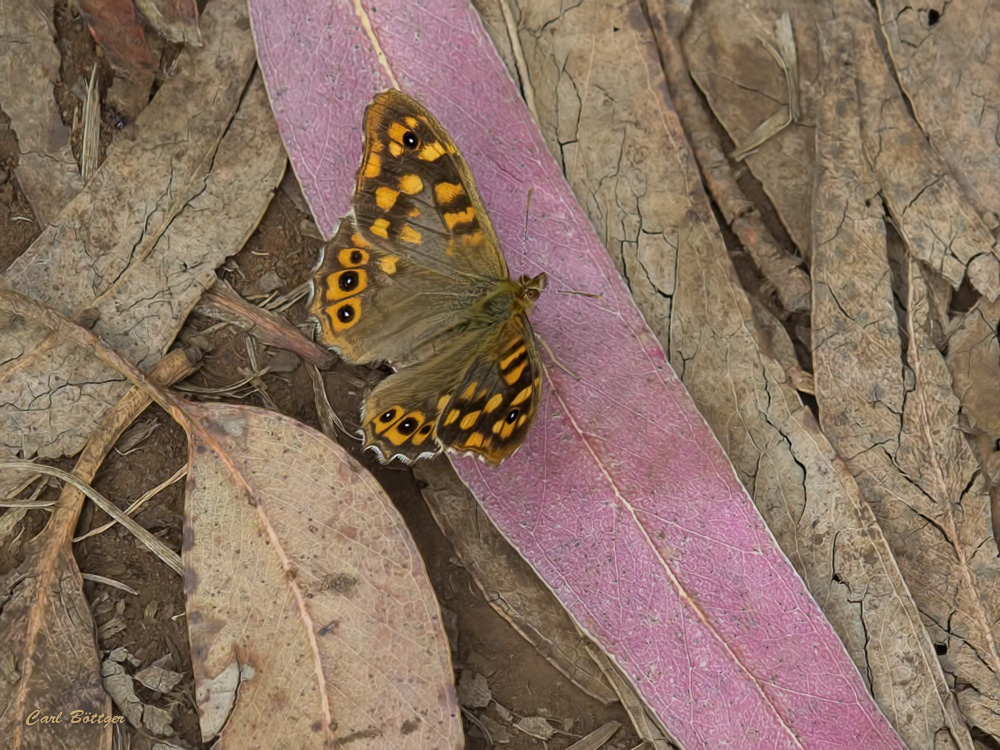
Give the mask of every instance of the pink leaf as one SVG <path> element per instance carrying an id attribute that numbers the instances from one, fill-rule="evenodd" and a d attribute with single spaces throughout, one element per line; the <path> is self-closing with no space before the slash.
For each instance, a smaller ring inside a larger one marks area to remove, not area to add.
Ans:
<path id="1" fill-rule="evenodd" d="M 534 431 L 520 451 L 496 470 L 466 458 L 453 463 L 501 530 L 529 560 L 575 618 L 619 664 L 683 747 L 769 747 L 862 748 L 904 747 L 869 696 L 848 655 L 765 526 L 717 442 L 670 367 L 559 170 L 471 5 L 443 0 L 358 2 L 317 0 L 289 3 L 249 0 L 258 53 L 281 133 L 320 229 L 329 236 L 347 209 L 360 156 L 362 111 L 374 92 L 396 84 L 421 100 L 448 129 L 469 162 L 515 274 L 547 271 L 551 282 L 532 318 L 538 333 L 579 380 L 546 359 L 546 392 Z M 527 192 L 533 186 L 527 258 L 509 249 L 520 247 Z M 601 293 L 601 299 L 557 294 L 550 289 Z"/>

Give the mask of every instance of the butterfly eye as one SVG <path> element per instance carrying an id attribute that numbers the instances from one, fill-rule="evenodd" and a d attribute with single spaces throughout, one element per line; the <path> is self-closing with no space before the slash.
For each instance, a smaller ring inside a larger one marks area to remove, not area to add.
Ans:
<path id="1" fill-rule="evenodd" d="M 417 419 L 410 417 L 402 421 L 396 429 L 401 434 L 408 435 L 415 431 L 418 425 Z"/>
<path id="2" fill-rule="evenodd" d="M 419 140 L 416 134 L 412 131 L 408 130 L 403 134 L 401 139 L 404 146 L 409 149 L 415 149 L 419 144 Z"/>
<path id="3" fill-rule="evenodd" d="M 389 422 L 395 417 L 396 413 L 396 409 L 389 409 L 380 416 L 380 421 L 385 422 Z"/>
<path id="4" fill-rule="evenodd" d="M 513 423 L 517 418 L 519 414 L 519 410 L 515 408 L 511 410 L 508 414 L 505 421 L 509 424 Z"/>

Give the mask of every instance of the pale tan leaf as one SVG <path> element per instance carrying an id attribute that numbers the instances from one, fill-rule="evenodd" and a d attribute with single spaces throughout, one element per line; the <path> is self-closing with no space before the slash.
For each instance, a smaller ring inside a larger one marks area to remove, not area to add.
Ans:
<path id="1" fill-rule="evenodd" d="M 415 464 L 414 476 L 426 484 L 422 492 L 435 520 L 490 605 L 502 616 L 558 670 L 585 692 L 606 704 L 616 701 L 616 696 L 587 652 L 590 641 L 581 634 L 562 606 L 527 563 L 503 537 L 482 510 L 472 494 L 444 459 Z"/>
<path id="2" fill-rule="evenodd" d="M 820 109 L 817 134 L 818 173 L 814 200 L 813 285 L 813 356 L 817 397 L 823 429 L 847 464 L 878 519 L 940 655 L 942 666 L 957 681 L 959 705 L 969 721 L 995 736 L 1000 728 L 1000 659 L 996 645 L 1000 606 L 1000 562 L 992 545 L 988 495 L 975 460 L 958 427 L 958 405 L 944 361 L 930 337 L 931 321 L 926 289 L 915 260 L 904 265 L 907 346 L 905 351 L 894 303 L 881 202 L 877 200 L 878 181 L 867 168 L 862 150 L 857 91 L 851 64 L 851 26 L 838 20 L 821 27 L 826 87 Z"/>
<path id="3" fill-rule="evenodd" d="M 19 183 L 29 200 L 40 224 L 46 227 L 84 186 L 70 146 L 70 129 L 63 123 L 52 86 L 58 81 L 61 58 L 54 41 L 53 12 L 56 0 L 6 3 L 0 15 L 0 105 L 11 121 L 10 127 L 17 134 L 20 154 L 15 172 Z"/>
<path id="4" fill-rule="evenodd" d="M 1000 330 L 1000 301 L 992 303 L 981 301 L 968 312 L 959 317 L 956 327 L 949 338 L 948 347 L 948 364 L 953 380 L 955 392 L 960 400 L 968 431 L 985 435 L 992 440 L 1000 439 L 1000 391 L 997 386 L 1000 381 L 1000 340 L 997 335 Z"/>
<path id="5" fill-rule="evenodd" d="M 960 3 L 935 2 L 924 4 L 912 4 L 898 0 L 879 0 L 878 6 L 884 34 L 897 74 L 917 120 L 991 230 L 1000 226 L 1000 147 L 997 137 L 997 110 L 1000 105 L 1000 78 L 1000 47 L 995 42 L 1000 34 L 1000 15 L 989 0 L 972 0 Z"/>
<path id="6" fill-rule="evenodd" d="M 881 183 L 881 193 L 911 254 L 937 271 L 957 290 L 967 272 L 971 285 L 992 300 L 1000 294 L 1000 264 L 997 260 L 998 250 L 988 228 L 969 204 L 959 182 L 934 148 L 929 145 L 904 100 L 894 77 L 886 65 L 876 37 L 877 29 L 854 18 L 844 16 L 841 21 L 853 31 L 852 58 L 856 64 L 863 139 L 866 155 Z"/>
<path id="7" fill-rule="evenodd" d="M 541 126 L 552 152 L 562 155 L 567 178 L 630 285 L 643 315 L 669 352 L 671 362 L 756 500 L 757 507 L 838 633 L 883 710 L 912 747 L 931 747 L 939 732 L 964 749 L 972 743 L 956 709 L 919 616 L 889 548 L 854 481 L 802 403 L 781 366 L 761 351 L 752 309 L 736 277 L 676 117 L 667 102 L 657 52 L 648 28 L 633 4 L 592 2 L 565 11 L 556 3 L 524 3 L 518 16 L 519 38 L 535 88 Z M 791 211 L 810 211 L 813 135 L 791 127 L 749 159 L 774 148 L 787 163 Z M 797 10 L 793 15 L 803 88 L 803 110 L 815 112 L 817 30 Z M 762 56 L 760 69 L 774 74 L 774 94 L 746 132 L 772 113 L 769 107 L 784 99 L 785 79 L 752 34 L 771 27 L 744 21 L 743 38 L 731 42 Z M 806 248 L 811 244 L 809 213 L 798 217 Z M 803 56 L 803 38 L 813 39 L 811 56 Z M 635 227 L 635 234 L 622 236 L 620 226 Z M 794 151 L 784 150 L 792 137 L 798 140 Z M 756 82 L 757 90 L 772 85 L 770 79 Z M 712 53 L 722 58 L 734 51 L 718 49 Z"/>
<path id="8" fill-rule="evenodd" d="M 132 361 L 147 367 L 167 347 L 201 293 L 215 281 L 214 268 L 243 245 L 269 202 L 285 166 L 284 153 L 261 81 L 246 85 L 255 58 L 245 5 L 237 0 L 217 0 L 203 18 L 206 46 L 183 52 L 178 74 L 167 80 L 138 120 L 139 134 L 135 141 L 121 140 L 86 188 L 0 279 L 1 283 L 72 314 L 92 307 L 99 313 L 95 331 Z M 8 429 L 1 439 L 4 452 L 19 451 L 49 457 L 76 452 L 98 419 L 125 390 L 121 376 L 65 342 L 48 339 L 44 328 L 15 318 L 0 326 L 0 419 Z"/>
<path id="9" fill-rule="evenodd" d="M 225 720 L 220 739 L 234 746 L 317 748 L 364 738 L 367 747 L 403 748 L 462 747 L 462 735 L 452 680 L 451 664 L 440 612 L 419 557 L 399 515 L 372 477 L 329 440 L 286 416 L 234 405 L 181 405 L 189 421 L 190 459 L 185 529 L 185 585 L 194 670 L 199 689 L 238 668 L 243 680 L 237 692 L 232 681 L 214 721 Z"/>
<path id="10" fill-rule="evenodd" d="M 71 539 L 83 502 L 83 494 L 69 485 L 63 491 L 44 531 L 29 542 L 24 564 L 0 581 L 0 707 L 0 734 L 9 750 L 24 748 L 80 747 L 111 748 L 111 724 L 28 723 L 33 710 L 44 716 L 75 710 L 111 715 L 111 704 L 102 686 L 91 613 L 82 591 L 82 580 L 72 552 Z M 149 396 L 134 388 L 107 416 L 78 459 L 74 472 L 81 479 L 89 482 L 120 435 L 150 403 Z M 182 352 L 176 352 L 164 358 L 149 374 L 170 383 L 190 373 L 193 369 Z"/>

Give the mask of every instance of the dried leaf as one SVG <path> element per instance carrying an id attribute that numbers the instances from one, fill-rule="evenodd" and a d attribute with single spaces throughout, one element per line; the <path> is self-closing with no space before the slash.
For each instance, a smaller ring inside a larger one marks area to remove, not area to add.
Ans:
<path id="1" fill-rule="evenodd" d="M 995 111 L 999 105 L 996 72 L 1000 67 L 1000 48 L 992 42 L 1000 35 L 1000 17 L 986 0 L 957 3 L 936 3 L 911 5 L 900 0 L 879 0 L 878 7 L 882 28 L 896 72 L 921 128 L 941 155 L 990 229 L 995 230 L 1000 224 L 1000 158 Z"/>
<path id="2" fill-rule="evenodd" d="M 55 0 L 37 0 L 33 2 L 13 2 L 0 13 L 0 104 L 10 120 L 10 127 L 17 134 L 20 153 L 15 171 L 20 187 L 24 191 L 41 226 L 47 226 L 84 186 L 70 146 L 70 130 L 63 122 L 54 96 L 53 85 L 59 80 L 60 54 L 54 43 L 53 12 Z"/>
<path id="3" fill-rule="evenodd" d="M 291 419 L 269 412 L 237 406 L 187 404 L 182 407 L 189 420 L 190 458 L 185 528 L 185 588 L 195 676 L 200 689 L 236 666 L 255 670 L 229 702 L 232 711 L 221 733 L 222 742 L 236 746 L 324 747 L 354 738 L 376 739 L 392 748 L 460 747 L 462 735 L 454 695 L 449 654 L 438 607 L 418 555 L 398 513 L 372 478 L 331 441 Z"/>
<path id="4" fill-rule="evenodd" d="M 945 364 L 931 338 L 926 289 L 915 260 L 905 267 L 907 349 L 905 355 L 894 304 L 881 203 L 874 197 L 879 185 L 866 168 L 862 152 L 857 94 L 851 67 L 851 28 L 841 22 L 821 26 L 826 86 L 817 131 L 818 176 L 814 203 L 813 284 L 813 357 L 821 425 L 855 477 L 885 533 L 938 651 L 944 670 L 958 681 L 958 702 L 966 718 L 991 734 L 1000 735 L 1000 658 L 995 645 L 1000 634 L 1000 564 L 992 540 L 988 495 L 973 455 L 958 428 L 958 405 Z"/>
<path id="5" fill-rule="evenodd" d="M 203 291 L 215 281 L 215 267 L 241 247 L 260 219 L 284 170 L 285 159 L 260 81 L 246 85 L 253 65 L 253 48 L 246 26 L 246 7 L 238 0 L 216 0 L 202 19 L 206 43 L 200 50 L 182 52 L 179 73 L 164 84 L 138 120 L 140 135 L 135 141 L 121 141 L 88 186 L 18 260 L 0 278 L 0 282 L 71 313 L 94 307 L 100 312 L 95 331 L 134 362 L 147 367 L 160 356 Z M 23 321 L 3 320 L 0 337 L 0 420 L 8 429 L 0 439 L 5 453 L 17 451 L 49 457 L 77 452 L 96 422 L 125 390 L 120 376 L 64 342 L 46 341 L 47 331 Z"/>
<path id="6" fill-rule="evenodd" d="M 72 552 L 71 539 L 83 501 L 83 495 L 67 485 L 44 531 L 30 542 L 23 565 L 0 581 L 0 706 L 0 733 L 9 749 L 63 747 L 71 736 L 74 747 L 111 748 L 111 724 L 78 724 L 26 723 L 26 719 L 36 710 L 39 716 L 55 715 L 62 711 L 74 710 L 111 715 L 111 706 L 102 686 L 90 609 L 82 592 L 82 580 Z M 77 476 L 88 483 L 120 435 L 150 403 L 148 396 L 133 389 L 107 416 L 82 453 L 74 470 Z M 150 376 L 172 382 L 190 373 L 192 369 L 182 351 L 165 357 L 152 371 Z"/>
<path id="7" fill-rule="evenodd" d="M 102 46 L 113 66 L 127 76 L 135 78 L 151 78 L 155 70 L 155 65 L 140 22 L 136 14 L 131 0 L 77 0 L 77 5 L 96 42 Z"/>
<path id="8" fill-rule="evenodd" d="M 151 25 L 169 41 L 177 43 L 184 43 L 194 46 L 201 46 L 202 42 L 198 24 L 198 10 L 195 0 L 134 0 L 135 5 Z"/>
<path id="9" fill-rule="evenodd" d="M 492 700 L 492 694 L 485 676 L 470 670 L 464 670 L 460 678 L 457 687 L 457 697 L 460 704 L 467 708 L 486 708 Z"/>
<path id="10" fill-rule="evenodd" d="M 538 331 L 566 367 L 580 373 L 579 380 L 549 365 L 539 419 L 524 448 L 495 471 L 467 459 L 453 462 L 500 529 L 532 563 L 582 626 L 610 652 L 685 746 L 723 746 L 744 740 L 750 722 L 762 747 L 820 742 L 901 748 L 902 744 L 870 700 L 856 670 L 736 480 L 726 458 L 680 385 L 560 174 L 500 61 L 483 41 L 485 33 L 473 9 L 433 1 L 417 7 L 399 0 L 354 6 L 306 2 L 288 15 L 272 3 L 253 1 L 251 7 L 259 55 L 281 131 L 320 228 L 327 234 L 347 207 L 360 152 L 360 117 L 373 92 L 396 80 L 440 118 L 465 154 L 505 247 L 518 247 L 528 186 L 533 186 L 531 246 L 531 268 L 548 272 L 553 287 L 600 291 L 601 299 L 547 293 L 533 315 Z M 475 85 L 454 87 L 454 53 L 445 63 L 441 50 L 457 51 Z M 303 34 L 302 16 L 325 19 Z M 347 54 L 354 60 L 347 73 L 335 63 Z M 640 9 L 631 5 L 633 24 L 643 21 Z M 657 64 L 647 59 L 647 69 L 655 80 Z M 657 237 L 663 251 L 670 251 L 670 241 Z"/>
<path id="11" fill-rule="evenodd" d="M 589 641 L 579 631 L 551 591 L 483 513 L 475 499 L 444 459 L 415 465 L 413 474 L 427 486 L 421 491 L 435 520 L 491 606 L 500 614 L 554 666 L 582 690 L 608 705 L 616 700 L 616 695 L 601 675 L 600 667 L 586 654 Z"/>
<path id="12" fill-rule="evenodd" d="M 152 665 L 136 673 L 135 679 L 147 688 L 164 693 L 168 692 L 174 689 L 184 676 L 179 673 L 159 666 Z"/>

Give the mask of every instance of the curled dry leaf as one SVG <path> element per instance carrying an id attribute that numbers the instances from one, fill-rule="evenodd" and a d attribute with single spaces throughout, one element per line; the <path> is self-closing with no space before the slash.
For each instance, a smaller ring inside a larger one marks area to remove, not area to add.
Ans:
<path id="1" fill-rule="evenodd" d="M 95 332 L 142 368 L 152 364 L 173 339 L 191 308 L 216 278 L 214 268 L 242 247 L 269 203 L 285 168 L 285 155 L 260 81 L 247 84 L 254 64 L 253 44 L 247 29 L 246 6 L 238 0 L 214 0 L 203 17 L 204 48 L 182 51 L 177 75 L 167 80 L 138 119 L 139 137 L 119 142 L 93 179 L 25 253 L 0 276 L 0 283 L 73 315 L 89 307 L 98 312 Z M 49 339 L 46 329 L 15 318 L 0 320 L 0 405 L 0 452 L 53 457 L 77 452 L 98 420 L 126 390 L 120 375 L 65 341 Z"/>
<path id="2" fill-rule="evenodd" d="M 206 742 L 222 716 L 221 738 L 227 746 L 319 748 L 364 739 L 368 747 L 405 748 L 461 748 L 462 733 L 452 680 L 450 657 L 438 607 L 420 559 L 399 514 L 371 476 L 328 439 L 291 419 L 269 412 L 235 405 L 183 405 L 189 421 L 190 457 L 184 537 L 185 584 L 190 637 L 199 698 L 212 698 L 213 727 L 202 726 Z M 228 690 L 211 689 L 211 697 L 202 690 L 235 669 L 243 676 L 238 691 L 232 678 Z"/>
<path id="3" fill-rule="evenodd" d="M 419 98 L 447 127 L 469 162 L 504 247 L 519 247 L 528 186 L 534 186 L 528 259 L 507 256 L 515 272 L 545 270 L 553 288 L 601 292 L 601 299 L 545 293 L 532 317 L 539 333 L 578 380 L 547 362 L 545 393 L 534 430 L 522 450 L 495 470 L 465 459 L 452 462 L 502 531 L 531 563 L 585 630 L 610 652 L 662 720 L 686 747 L 725 747 L 745 740 L 749 725 L 761 747 L 791 747 L 814 742 L 863 747 L 903 747 L 884 717 L 879 713 L 839 641 L 762 522 L 720 448 L 672 371 L 559 171 L 471 7 L 432 0 L 418 7 L 400 0 L 350 6 L 308 1 L 289 13 L 270 3 L 253 1 L 251 9 L 258 51 L 280 128 L 321 230 L 328 235 L 347 207 L 361 148 L 360 127 L 363 109 L 375 91 L 396 83 Z M 456 54 L 472 83 L 455 87 Z M 303 28 L 303 14 L 320 21 Z"/>
<path id="4" fill-rule="evenodd" d="M 150 24 L 169 41 L 177 43 L 184 43 L 194 46 L 198 46 L 202 44 L 200 32 L 198 26 L 198 10 L 195 0 L 134 0 L 136 6 Z"/>

